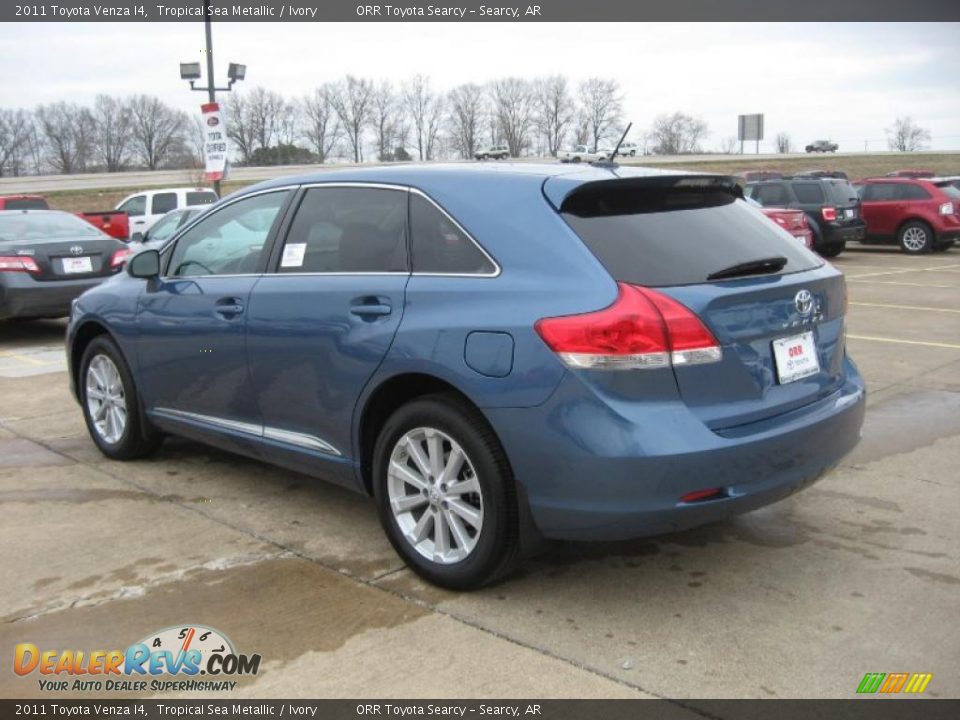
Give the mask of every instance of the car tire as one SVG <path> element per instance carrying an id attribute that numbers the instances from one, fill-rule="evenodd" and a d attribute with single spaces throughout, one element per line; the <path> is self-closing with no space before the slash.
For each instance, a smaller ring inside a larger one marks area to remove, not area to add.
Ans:
<path id="1" fill-rule="evenodd" d="M 398 409 L 385 423 L 375 443 L 373 463 L 373 486 L 380 519 L 391 545 L 412 570 L 429 582 L 448 589 L 469 590 L 489 584 L 512 570 L 520 558 L 516 492 L 510 465 L 495 433 L 477 410 L 455 395 L 437 394 L 416 399 Z M 445 482 L 444 471 L 437 472 L 457 451 L 463 460 L 452 483 Z M 438 542 L 438 521 L 444 538 Z"/>
<path id="2" fill-rule="evenodd" d="M 489 160 L 489 155 L 483 154 L 480 159 L 483 161 L 485 161 Z"/>
<path id="3" fill-rule="evenodd" d="M 581 158 L 578 156 L 574 156 L 571 161 L 574 163 L 579 163 L 581 162 Z"/>
<path id="4" fill-rule="evenodd" d="M 844 242 L 840 242 L 838 243 L 832 243 L 821 247 L 818 252 L 822 257 L 829 258 L 834 258 L 841 254 L 845 249 L 846 243 Z"/>
<path id="5" fill-rule="evenodd" d="M 79 395 L 85 421 L 90 435 L 100 451 L 109 458 L 117 460 L 130 460 L 144 457 L 155 451 L 162 442 L 163 435 L 154 428 L 144 425 L 139 398 L 130 370 L 121 352 L 112 339 L 102 334 L 89 343 L 82 356 L 78 381 Z"/>
<path id="6" fill-rule="evenodd" d="M 901 250 L 907 254 L 916 255 L 927 253 L 934 249 L 935 237 L 931 227 L 922 221 L 908 221 L 899 230 L 897 236 Z"/>

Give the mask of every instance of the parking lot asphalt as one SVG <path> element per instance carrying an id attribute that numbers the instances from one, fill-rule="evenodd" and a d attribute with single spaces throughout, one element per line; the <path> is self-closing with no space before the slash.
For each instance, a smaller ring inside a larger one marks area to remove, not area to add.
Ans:
<path id="1" fill-rule="evenodd" d="M 63 322 L 39 322 L 0 326 L 0 655 L 0 697 L 42 697 L 36 675 L 20 678 L 9 671 L 15 642 L 32 642 L 45 649 L 120 649 L 163 627 L 200 622 L 225 632 L 241 652 L 262 654 L 260 675 L 241 679 L 234 695 L 250 697 L 852 697 L 865 672 L 933 672 L 927 696 L 960 698 L 960 626 L 957 621 L 960 574 L 960 249 L 915 258 L 882 248 L 848 251 L 834 262 L 849 279 L 848 348 L 867 379 L 869 394 L 864 439 L 855 452 L 819 484 L 778 504 L 729 521 L 669 536 L 614 544 L 557 544 L 499 585 L 474 593 L 450 593 L 426 585 L 405 569 L 383 536 L 370 501 L 333 486 L 182 440 L 169 440 L 154 459 L 130 463 L 107 462 L 88 439 L 78 406 L 69 396 L 60 347 Z"/>

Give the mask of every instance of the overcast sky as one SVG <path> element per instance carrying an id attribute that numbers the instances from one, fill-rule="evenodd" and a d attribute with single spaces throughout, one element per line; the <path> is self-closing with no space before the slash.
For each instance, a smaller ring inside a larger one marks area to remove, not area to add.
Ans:
<path id="1" fill-rule="evenodd" d="M 218 82 L 224 82 L 227 62 L 242 62 L 249 67 L 243 88 L 260 84 L 292 97 L 347 74 L 400 81 L 416 73 L 428 74 L 437 88 L 448 89 L 462 82 L 483 82 L 505 75 L 535 76 L 562 72 L 576 82 L 592 75 L 616 78 L 624 91 L 626 115 L 637 128 L 648 128 L 656 114 L 678 110 L 704 118 L 710 127 L 705 147 L 716 148 L 724 138 L 735 136 L 738 113 L 765 112 L 768 150 L 777 132 L 788 132 L 798 146 L 819 138 L 831 138 L 845 150 L 886 149 L 884 129 L 899 115 L 911 115 L 933 135 L 933 149 L 960 149 L 960 23 L 753 24 L 455 23 L 248 23 L 214 24 L 214 43 Z M 0 107 L 27 106 L 62 100 L 90 103 L 97 93 L 150 92 L 187 111 L 197 112 L 203 95 L 189 92 L 178 76 L 178 62 L 202 60 L 202 22 L 142 24 L 94 23 L 0 24 Z"/>

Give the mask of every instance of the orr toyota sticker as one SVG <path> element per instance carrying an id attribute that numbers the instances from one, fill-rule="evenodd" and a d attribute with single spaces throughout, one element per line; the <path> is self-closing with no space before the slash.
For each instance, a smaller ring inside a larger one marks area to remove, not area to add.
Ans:
<path id="1" fill-rule="evenodd" d="M 46 649 L 28 641 L 15 645 L 13 666 L 14 674 L 24 677 L 36 676 L 40 691 L 58 692 L 71 691 L 103 692 L 184 691 L 229 691 L 236 687 L 235 677 L 257 675 L 261 660 L 261 655 L 237 653 L 233 644 L 224 634 L 208 626 L 195 624 L 169 627 L 151 634 L 122 650 Z"/>

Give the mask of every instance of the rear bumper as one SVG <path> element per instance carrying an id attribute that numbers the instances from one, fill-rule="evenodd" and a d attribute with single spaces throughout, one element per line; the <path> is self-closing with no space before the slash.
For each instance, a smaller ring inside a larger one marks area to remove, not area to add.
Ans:
<path id="1" fill-rule="evenodd" d="M 26 273 L 7 273 L 0 287 L 0 319 L 25 318 L 44 318 L 63 317 L 69 315 L 71 302 L 85 291 L 103 282 L 107 277 L 77 280 L 61 280 L 42 282 L 35 280 Z"/>
<path id="2" fill-rule="evenodd" d="M 839 389 L 812 404 L 786 414 L 721 433 L 712 432 L 679 401 L 635 405 L 628 414 L 591 396 L 576 378 L 568 374 L 552 398 L 539 408 L 490 410 L 486 411 L 505 447 L 518 481 L 523 485 L 535 525 L 544 537 L 583 540 L 615 540 L 662 534 L 716 521 L 775 502 L 816 481 L 836 464 L 858 443 L 865 409 L 865 386 L 853 363 L 845 359 L 845 382 Z M 720 498 L 690 503 L 679 501 L 687 492 L 722 487 Z"/>
<path id="3" fill-rule="evenodd" d="M 825 224 L 821 226 L 823 231 L 823 244 L 831 244 L 863 241 L 866 237 L 866 224 L 862 220 L 857 224 L 840 226 Z"/>

